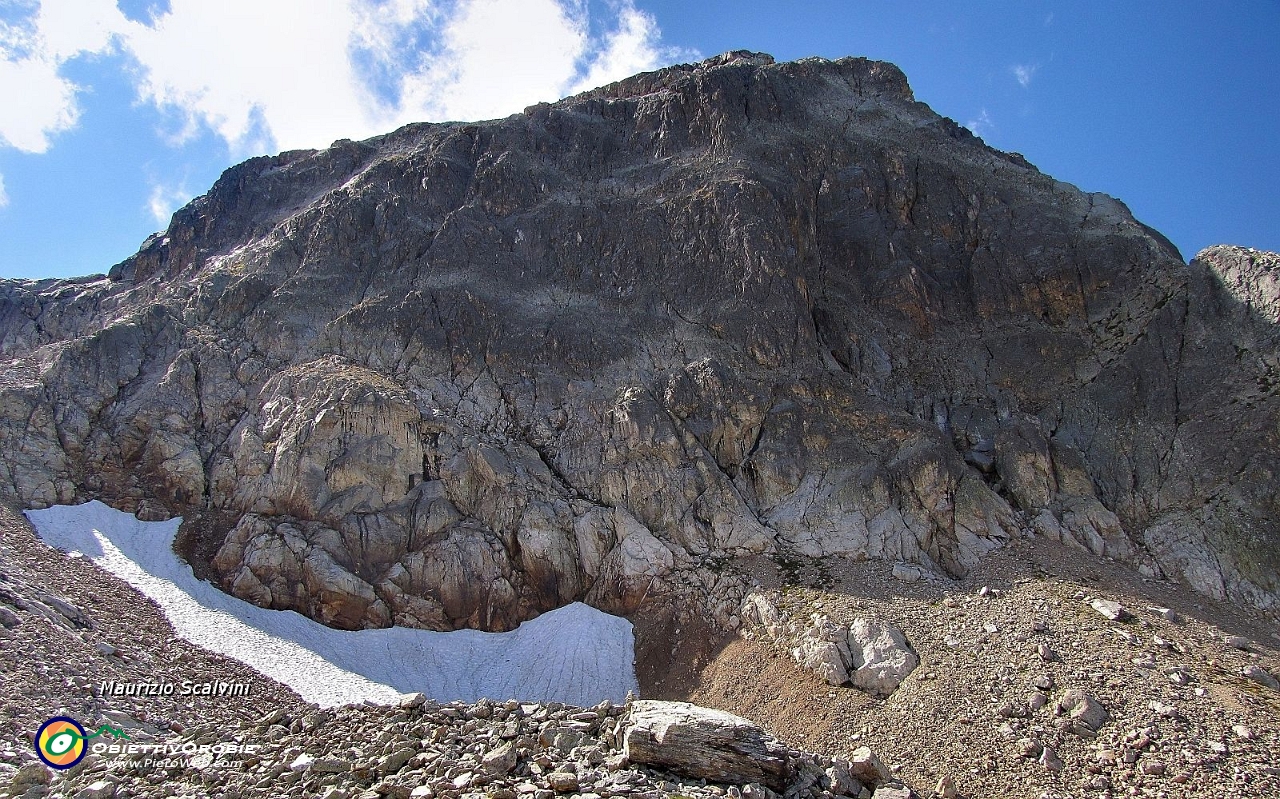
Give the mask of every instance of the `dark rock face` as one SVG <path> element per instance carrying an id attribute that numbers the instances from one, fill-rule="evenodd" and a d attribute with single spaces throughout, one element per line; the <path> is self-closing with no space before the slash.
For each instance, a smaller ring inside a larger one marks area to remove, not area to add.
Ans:
<path id="1" fill-rule="evenodd" d="M 337 626 L 401 625 L 500 629 L 578 598 L 622 614 L 665 596 L 692 596 L 718 621 L 735 614 L 743 587 L 721 564 L 746 553 L 852 554 L 921 562 L 957 574 L 1011 537 L 1033 531 L 1184 580 L 1210 595 L 1276 605 L 1280 257 L 1236 248 L 1211 248 L 1190 264 L 1116 200 L 1058 182 L 918 104 L 895 66 L 855 58 L 774 64 L 767 56 L 739 53 L 643 75 L 496 122 L 410 126 L 370 141 L 252 160 L 233 168 L 107 278 L 0 282 L 0 490 L 31 506 L 99 497 L 144 513 L 208 516 L 209 566 L 229 591 L 265 606 L 296 609 Z"/>

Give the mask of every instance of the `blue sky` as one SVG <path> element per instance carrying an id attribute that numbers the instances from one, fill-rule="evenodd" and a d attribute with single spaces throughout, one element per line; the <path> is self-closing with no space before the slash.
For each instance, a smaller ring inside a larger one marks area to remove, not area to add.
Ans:
<path id="1" fill-rule="evenodd" d="M 741 48 L 768 52 L 780 59 L 860 55 L 892 61 L 905 70 L 918 99 L 974 130 L 993 146 L 1022 153 L 1044 171 L 1085 189 L 1117 195 L 1144 222 L 1168 235 L 1187 257 L 1215 242 L 1280 249 L 1280 0 L 1145 2 L 782 2 L 636 0 L 119 0 L 0 0 L 0 277 L 70 276 L 103 271 L 130 254 L 182 203 L 205 190 L 224 168 L 249 156 L 373 135 L 409 121 L 492 118 L 645 69 Z"/>

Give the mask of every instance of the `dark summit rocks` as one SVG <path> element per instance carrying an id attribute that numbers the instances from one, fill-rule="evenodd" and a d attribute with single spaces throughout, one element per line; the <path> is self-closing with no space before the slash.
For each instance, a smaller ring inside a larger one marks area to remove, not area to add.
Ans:
<path id="1" fill-rule="evenodd" d="M 501 629 L 580 598 L 616 614 L 681 597 L 683 610 L 732 625 L 747 586 L 731 561 L 748 554 L 891 558 L 958 575 L 1013 537 L 1036 533 L 1182 581 L 1209 595 L 1273 607 L 1277 599 L 1277 255 L 1226 247 L 1210 248 L 1190 264 L 1116 200 L 1054 180 L 914 101 L 904 75 L 892 65 L 853 58 L 776 63 L 761 54 L 736 53 L 641 75 L 494 122 L 412 125 L 368 141 L 251 160 L 233 168 L 106 278 L 0 282 L 0 492 L 29 507 L 98 497 L 151 518 L 182 513 L 193 566 L 259 606 L 295 609 L 334 625 Z"/>

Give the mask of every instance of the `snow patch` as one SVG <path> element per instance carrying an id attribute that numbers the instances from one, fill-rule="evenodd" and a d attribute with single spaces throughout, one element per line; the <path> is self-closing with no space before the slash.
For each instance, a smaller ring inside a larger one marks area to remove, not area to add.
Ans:
<path id="1" fill-rule="evenodd" d="M 631 622 L 578 603 L 545 613 L 506 634 L 464 630 L 445 633 L 402 628 L 354 631 L 333 630 L 295 612 L 262 609 L 195 578 L 190 566 L 178 559 L 171 545 L 182 519 L 147 523 L 95 501 L 77 506 L 57 506 L 25 513 L 41 538 L 54 547 L 86 556 L 154 600 L 171 622 L 177 634 L 195 644 L 236 659 L 295 690 L 306 701 L 327 707 L 364 701 L 392 704 L 404 693 L 420 692 L 440 701 L 514 698 L 527 701 L 555 701 L 587 707 L 605 699 L 621 702 L 629 690 L 639 693 L 634 668 L 634 640 Z"/>

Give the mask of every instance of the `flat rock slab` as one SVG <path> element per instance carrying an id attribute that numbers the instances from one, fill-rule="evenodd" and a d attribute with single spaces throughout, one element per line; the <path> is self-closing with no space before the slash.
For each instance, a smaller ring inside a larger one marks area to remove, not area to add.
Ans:
<path id="1" fill-rule="evenodd" d="M 1280 680 L 1278 680 L 1267 671 L 1256 664 L 1251 664 L 1243 669 L 1242 673 L 1245 677 L 1274 690 L 1280 690 Z"/>
<path id="2" fill-rule="evenodd" d="M 661 766 L 683 775 L 716 782 L 737 784 L 760 783 L 779 791 L 785 789 L 790 776 L 786 747 L 753 723 L 736 715 L 681 702 L 644 700 L 633 702 L 624 733 L 624 752 L 631 763 Z"/>
<path id="3" fill-rule="evenodd" d="M 1120 603 L 1112 600 L 1094 599 L 1088 604 L 1099 614 L 1112 621 L 1124 621 L 1131 617 L 1129 613 Z"/>

